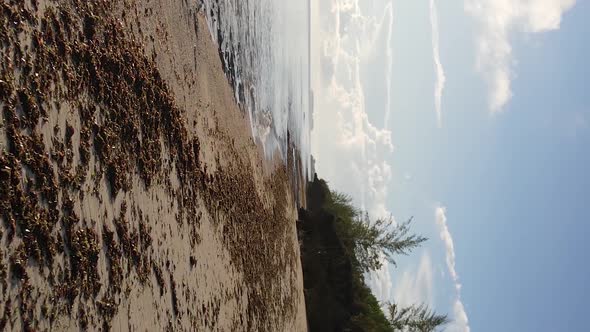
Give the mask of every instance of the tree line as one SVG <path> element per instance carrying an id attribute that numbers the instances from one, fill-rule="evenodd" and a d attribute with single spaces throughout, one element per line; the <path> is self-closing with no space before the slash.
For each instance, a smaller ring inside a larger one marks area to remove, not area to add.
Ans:
<path id="1" fill-rule="evenodd" d="M 343 244 L 346 254 L 352 263 L 353 269 L 353 280 L 355 288 L 355 300 L 361 309 L 358 314 L 351 318 L 349 330 L 372 331 L 418 332 L 434 332 L 450 322 L 447 315 L 435 313 L 427 304 L 417 304 L 405 307 L 399 305 L 395 303 L 385 303 L 385 314 L 383 309 L 364 282 L 364 275 L 370 271 L 374 271 L 382 267 L 381 254 L 393 265 L 397 264 L 395 257 L 401 255 L 407 255 L 427 241 L 425 237 L 412 233 L 410 229 L 412 218 L 405 222 L 396 225 L 392 218 L 371 220 L 366 212 L 360 210 L 353 205 L 351 197 L 345 194 L 329 190 L 326 183 L 322 181 L 328 194 L 323 207 L 335 217 L 337 233 Z"/>

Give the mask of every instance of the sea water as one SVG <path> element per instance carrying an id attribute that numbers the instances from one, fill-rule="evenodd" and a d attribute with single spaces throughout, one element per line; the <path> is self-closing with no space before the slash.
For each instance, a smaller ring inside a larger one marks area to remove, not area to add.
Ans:
<path id="1" fill-rule="evenodd" d="M 249 115 L 253 136 L 261 143 L 268 159 L 278 152 L 285 161 L 295 154 L 299 154 L 303 175 L 307 177 L 310 164 L 310 137 L 313 95 L 310 89 L 310 13 L 309 0 L 201 0 L 200 5 L 205 14 L 212 37 L 220 45 L 220 55 L 229 80 L 234 89 L 236 98 L 242 110 Z"/>

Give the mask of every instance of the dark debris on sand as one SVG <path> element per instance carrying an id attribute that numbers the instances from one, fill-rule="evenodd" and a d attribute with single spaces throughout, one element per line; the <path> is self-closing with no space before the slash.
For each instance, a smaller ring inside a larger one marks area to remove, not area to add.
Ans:
<path id="1" fill-rule="evenodd" d="M 257 327 L 269 331 L 275 326 L 265 318 L 274 315 L 284 316 L 293 312 L 296 301 L 271 291 L 279 279 L 277 272 L 285 270 L 296 259 L 293 254 L 281 253 L 282 259 L 276 259 L 276 248 L 284 246 L 283 238 L 290 221 L 284 216 L 287 202 L 283 184 L 288 182 L 288 170 L 282 169 L 265 185 L 274 188 L 275 206 L 268 209 L 258 197 L 250 163 L 237 161 L 235 165 L 213 174 L 206 172 L 199 158 L 201 146 L 198 138 L 189 137 L 183 121 L 183 111 L 176 106 L 172 95 L 153 61 L 145 55 L 141 45 L 134 41 L 114 14 L 117 1 L 52 0 L 41 14 L 36 1 L 5 0 L 0 5 L 0 103 L 7 144 L 0 154 L 0 215 L 3 233 L 0 257 L 0 281 L 3 312 L 0 321 L 1 330 L 13 325 L 17 316 L 23 329 L 33 328 L 46 320 L 50 324 L 59 316 L 75 316 L 81 329 L 93 326 L 108 330 L 124 293 L 125 280 L 135 278 L 145 285 L 153 274 L 162 296 L 166 285 L 163 269 L 169 273 L 174 316 L 182 315 L 186 308 L 179 308 L 177 286 L 170 270 L 156 261 L 149 255 L 152 242 L 148 220 L 140 222 L 138 227 L 131 227 L 126 218 L 126 202 L 121 203 L 120 213 L 113 221 L 113 228 L 105 223 L 92 226 L 97 221 L 83 220 L 76 213 L 75 200 L 86 195 L 98 195 L 96 189 L 104 178 L 112 201 L 131 188 L 131 174 L 139 174 L 145 188 L 162 183 L 169 185 L 170 167 L 162 162 L 161 155 L 167 152 L 174 164 L 181 187 L 176 197 L 180 212 L 178 223 L 188 223 L 195 247 L 199 241 L 200 214 L 197 204 L 200 198 L 208 211 L 213 211 L 214 221 L 223 231 L 223 238 L 231 254 L 233 264 L 243 273 L 247 284 L 248 306 L 243 327 L 250 331 Z M 48 141 L 43 137 L 42 128 L 47 125 L 52 112 L 57 112 L 66 105 L 79 120 L 79 128 L 68 121 L 63 128 L 56 124 Z M 49 294 L 37 297 L 29 275 L 34 269 L 47 282 Z M 96 262 L 104 249 L 108 265 L 108 280 L 100 277 Z M 205 317 L 217 317 L 220 303 L 210 303 L 201 309 Z M 16 289 L 18 296 L 11 299 L 9 287 Z M 192 255 L 188 264 L 194 267 L 198 262 Z M 40 314 L 36 301 L 44 301 Z M 57 257 L 63 257 L 64 264 L 56 264 Z M 89 313 L 94 310 L 100 316 L 96 319 Z M 72 312 L 75 303 L 79 303 L 77 312 Z M 212 328 L 215 323 L 213 319 L 206 324 Z M 89 166 L 94 156 L 95 168 Z"/>

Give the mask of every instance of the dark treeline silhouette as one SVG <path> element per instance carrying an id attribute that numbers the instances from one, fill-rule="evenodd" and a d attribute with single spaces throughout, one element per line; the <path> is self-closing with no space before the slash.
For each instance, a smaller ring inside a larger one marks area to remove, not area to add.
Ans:
<path id="1" fill-rule="evenodd" d="M 391 219 L 370 220 L 368 214 L 354 207 L 349 196 L 330 190 L 326 182 L 316 177 L 307 186 L 307 209 L 300 209 L 299 213 L 298 230 L 301 247 L 307 317 L 309 331 L 372 331 L 432 332 L 448 322 L 447 316 L 434 313 L 428 306 L 421 304 L 403 307 L 393 303 L 386 304 L 387 316 L 381 306 L 365 283 L 363 274 L 381 268 L 381 254 L 395 266 L 395 256 L 408 254 L 428 239 L 410 232 L 411 219 L 404 223 L 394 225 Z"/>

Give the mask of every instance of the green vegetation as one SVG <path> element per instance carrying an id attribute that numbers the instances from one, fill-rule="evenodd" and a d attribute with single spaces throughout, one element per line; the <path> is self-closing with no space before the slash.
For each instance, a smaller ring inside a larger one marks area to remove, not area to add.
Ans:
<path id="1" fill-rule="evenodd" d="M 388 261 L 395 265 L 394 255 L 406 255 L 428 239 L 414 234 L 409 234 L 411 219 L 394 227 L 392 218 L 370 221 L 368 214 L 355 208 L 350 197 L 338 192 L 330 191 L 325 208 L 338 219 L 337 230 L 347 249 L 350 249 L 349 256 L 364 273 L 381 268 L 380 253 L 384 254 Z"/>
<path id="2" fill-rule="evenodd" d="M 446 315 L 439 315 L 435 313 L 427 306 L 423 304 L 418 306 L 414 305 L 410 306 L 411 307 L 400 308 L 395 304 L 389 304 L 388 308 L 390 317 L 390 323 L 394 330 L 395 331 L 404 331 L 404 329 L 411 332 L 433 331 L 438 327 L 448 323 L 448 319 Z"/>
<path id="3" fill-rule="evenodd" d="M 387 304 L 388 313 L 386 317 L 381 306 L 365 283 L 364 278 L 365 273 L 381 268 L 382 255 L 395 266 L 395 256 L 408 254 L 427 240 L 425 237 L 410 233 L 411 220 L 394 226 L 392 219 L 370 220 L 368 214 L 354 207 L 350 196 L 330 190 L 325 181 L 316 179 L 310 186 L 308 201 L 312 214 L 316 209 L 314 222 L 318 223 L 325 219 L 331 219 L 329 225 L 333 228 L 340 244 L 332 249 L 338 249 L 331 253 L 327 244 L 316 239 L 313 243 L 309 242 L 313 252 L 327 253 L 331 259 L 345 261 L 350 264 L 350 290 L 351 294 L 350 315 L 341 327 L 345 330 L 354 331 L 432 332 L 448 322 L 447 316 L 435 314 L 427 305 L 417 305 L 401 308 L 395 303 Z M 340 296 L 337 291 L 332 290 L 333 294 L 324 290 L 321 296 Z M 307 257 L 304 261 L 304 274 L 309 261 L 315 259 Z M 338 277 L 332 276 L 325 280 L 339 280 Z M 338 257 L 339 253 L 343 253 L 344 258 Z M 310 330 L 314 331 L 314 326 L 310 325 Z M 318 308 L 312 304 L 307 306 Z"/>

